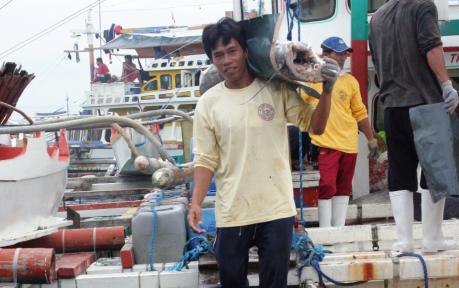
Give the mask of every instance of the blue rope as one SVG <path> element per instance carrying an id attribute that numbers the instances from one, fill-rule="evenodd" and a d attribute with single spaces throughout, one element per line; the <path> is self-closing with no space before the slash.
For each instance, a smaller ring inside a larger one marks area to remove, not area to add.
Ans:
<path id="1" fill-rule="evenodd" d="M 158 221 L 156 206 L 160 205 L 163 198 L 163 191 L 161 190 L 156 197 L 151 203 L 150 207 L 153 215 L 152 222 L 152 231 L 150 239 L 149 259 L 150 271 L 155 271 L 154 266 L 155 243 L 157 237 Z"/>
<path id="2" fill-rule="evenodd" d="M 399 257 L 414 257 L 418 258 L 421 263 L 423 269 L 424 283 L 424 287 L 427 288 L 428 288 L 428 276 L 427 265 L 424 258 L 420 255 L 415 253 L 402 253 L 396 256 Z"/>
<path id="3" fill-rule="evenodd" d="M 296 13 L 298 29 L 297 40 L 300 41 L 301 41 L 301 9 L 301 2 L 303 1 L 298 0 L 297 3 L 297 9 Z"/>
<path id="4" fill-rule="evenodd" d="M 290 8 L 291 2 L 290 0 L 286 0 L 286 16 L 288 31 L 287 36 L 287 40 L 291 41 L 292 40 L 293 22 L 293 16 L 291 13 Z"/>
<path id="5" fill-rule="evenodd" d="M 196 236 L 187 241 L 184 248 L 184 252 L 181 260 L 168 268 L 167 271 L 181 271 L 184 267 L 188 267 L 188 264 L 193 261 L 197 261 L 201 255 L 203 255 L 213 251 L 213 247 L 211 242 L 204 236 Z M 195 248 L 188 250 L 189 244 L 195 240 L 199 240 L 199 244 Z"/>
<path id="6" fill-rule="evenodd" d="M 145 136 L 142 142 L 138 143 L 135 144 L 135 147 L 140 147 L 144 145 L 144 143 L 145 145 L 147 140 L 146 136 Z"/>
<path id="7" fill-rule="evenodd" d="M 303 194 L 303 158 L 302 156 L 303 152 L 302 133 L 301 129 L 298 129 L 299 145 L 299 161 L 300 169 L 299 174 L 300 188 L 300 221 L 302 226 L 305 227 L 304 213 Z"/>
<path id="8" fill-rule="evenodd" d="M 298 269 L 298 276 L 301 281 L 301 274 L 304 267 L 309 266 L 313 267 L 318 274 L 319 282 L 320 285 L 324 286 L 324 278 L 335 285 L 340 286 L 353 286 L 362 284 L 368 281 L 342 282 L 335 280 L 323 272 L 320 267 L 320 263 L 324 258 L 326 253 L 331 253 L 331 251 L 326 250 L 320 245 L 314 245 L 312 241 L 307 234 L 300 236 L 293 247 L 298 255 L 300 266 Z"/>

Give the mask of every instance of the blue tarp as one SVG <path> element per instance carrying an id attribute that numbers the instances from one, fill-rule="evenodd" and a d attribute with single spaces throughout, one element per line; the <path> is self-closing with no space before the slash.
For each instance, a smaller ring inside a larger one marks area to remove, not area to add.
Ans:
<path id="1" fill-rule="evenodd" d="M 433 104 L 418 106 L 410 109 L 410 117 L 413 130 L 415 144 L 419 160 L 425 176 L 434 203 L 444 197 L 451 196 L 457 196 L 459 192 L 459 118 L 455 115 L 449 115 L 444 108 L 444 103 Z"/>

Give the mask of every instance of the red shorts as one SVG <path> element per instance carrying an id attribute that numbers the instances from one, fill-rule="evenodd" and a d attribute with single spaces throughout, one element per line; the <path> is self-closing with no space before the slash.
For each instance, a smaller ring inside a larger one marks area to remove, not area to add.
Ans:
<path id="1" fill-rule="evenodd" d="M 346 153 L 331 149 L 325 148 L 320 148 L 319 155 L 319 169 L 320 173 L 319 190 L 319 199 L 330 199 L 334 196 L 348 196 L 352 194 L 352 181 L 355 169 L 357 154 L 353 153 Z"/>

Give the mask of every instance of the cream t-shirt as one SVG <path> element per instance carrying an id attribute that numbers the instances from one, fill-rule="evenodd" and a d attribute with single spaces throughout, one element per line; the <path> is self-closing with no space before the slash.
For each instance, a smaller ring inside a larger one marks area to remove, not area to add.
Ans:
<path id="1" fill-rule="evenodd" d="M 193 138 L 194 142 L 195 166 L 205 167 L 214 172 L 217 190 L 216 211 L 216 227 L 228 227 L 241 226 L 270 221 L 296 215 L 289 158 L 289 148 L 286 122 L 297 125 L 303 130 L 308 130 L 314 108 L 302 100 L 294 90 L 287 89 L 286 85 L 276 82 L 265 82 L 256 78 L 249 86 L 242 89 L 227 89 L 223 81 L 207 91 L 199 100 L 195 113 Z"/>

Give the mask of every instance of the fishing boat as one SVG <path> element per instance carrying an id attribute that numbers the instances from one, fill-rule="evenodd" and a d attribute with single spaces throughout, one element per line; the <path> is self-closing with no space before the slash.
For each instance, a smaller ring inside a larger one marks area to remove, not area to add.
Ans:
<path id="1" fill-rule="evenodd" d="M 73 220 L 73 227 L 34 241 L 19 244 L 12 248 L 0 250 L 0 260 L 5 258 L 4 253 L 9 253 L 8 266 L 13 267 L 14 258 L 21 260 L 21 251 L 44 247 L 62 254 L 56 266 L 57 280 L 53 281 L 55 277 L 33 278 L 44 287 L 51 285 L 65 287 L 218 287 L 216 260 L 212 256 L 202 255 L 199 261 L 189 256 L 207 253 L 211 239 L 196 238 L 194 244 L 184 254 L 180 251 L 186 240 L 191 240 L 194 235 L 186 231 L 185 215 L 189 203 L 186 186 L 179 185 L 172 189 L 153 189 L 151 181 L 145 181 L 145 177 L 119 175 L 110 177 L 94 177 L 74 178 L 69 180 L 69 190 L 64 193 L 64 207 L 59 207 L 59 213 L 64 213 Z M 334 252 L 320 262 L 315 256 L 322 256 L 319 249 L 313 249 L 312 242 L 305 242 L 310 254 L 292 253 L 288 283 L 294 287 L 317 287 L 323 284 L 320 271 L 331 277 L 324 280 L 326 285 L 333 287 L 344 282 L 354 281 L 361 287 L 421 287 L 426 280 L 435 287 L 455 287 L 459 285 L 457 274 L 459 251 L 450 251 L 423 256 L 427 270 L 414 258 L 405 258 L 391 252 L 389 247 L 396 237 L 394 225 L 386 222 L 392 216 L 391 205 L 386 201 L 357 201 L 349 206 L 347 214 L 348 223 L 359 224 L 343 227 L 313 228 L 317 222 L 316 192 L 319 178 L 316 171 L 300 171 L 293 174 L 295 196 L 302 194 L 308 207 L 304 208 L 298 205 L 298 215 L 304 216 L 307 226 L 307 235 L 300 225 L 295 233 Z M 336 27 L 345 27 L 351 23 L 351 14 L 358 11 L 360 23 L 365 23 L 372 14 L 364 7 L 377 8 L 383 1 L 354 0 L 350 1 L 305 1 L 301 1 L 306 19 L 300 24 L 302 36 L 318 51 L 320 40 L 328 36 L 339 35 L 349 42 L 350 34 L 348 28 L 337 31 Z M 150 112 L 192 96 L 178 97 L 179 91 L 165 90 L 173 95 L 160 97 L 162 92 L 146 91 L 143 84 L 136 83 L 131 86 L 124 86 L 111 96 L 92 96 L 93 104 L 85 104 L 95 112 L 103 108 L 104 129 L 110 128 L 111 114 L 131 116 L 142 112 L 155 101 L 157 109 L 152 108 Z M 380 104 L 377 100 L 377 87 L 371 65 L 363 65 L 363 72 L 347 62 L 346 69 L 352 69 L 359 80 L 364 82 L 362 95 L 368 98 L 370 116 L 377 132 L 381 122 Z M 285 11 L 285 1 L 259 1 L 235 0 L 233 16 L 238 20 Z M 372 198 L 369 176 L 373 173 L 362 140 L 359 162 L 354 183 L 354 198 Z M 204 200 L 203 225 L 210 232 L 215 231 L 214 204 L 216 191 L 210 191 Z M 458 37 L 445 38 L 447 48 L 446 61 L 453 78 L 458 76 L 456 61 Z M 258 275 L 254 267 L 258 261 L 256 251 L 250 253 L 250 264 L 248 279 L 250 287 L 258 287 Z M 445 236 L 459 238 L 459 222 L 452 220 L 444 224 Z M 358 63 L 366 63 L 368 53 L 366 44 L 354 48 L 355 52 L 364 46 L 364 53 L 354 53 Z M 22 274 L 15 278 L 11 272 L 6 278 L 11 282 L 32 283 Z M 145 143 L 146 133 L 139 137 L 133 134 L 128 138 L 132 145 Z M 450 14 L 458 19 L 458 3 L 450 0 Z M 421 240 L 420 225 L 415 223 L 414 234 L 417 246 Z M 153 99 L 141 98 L 143 92 L 154 94 Z M 144 124 L 158 119 L 148 120 L 151 116 L 139 117 Z M 179 110 L 181 105 L 195 105 L 191 103 L 174 103 Z M 67 121 L 66 127 L 77 127 Z M 132 236 L 125 239 L 124 231 Z M 442 25 L 444 34 L 449 31 Z M 160 158 L 160 150 L 155 146 L 157 152 Z M 124 226 L 107 228 L 101 226 Z M 121 200 L 115 198 L 121 196 L 126 197 Z M 379 189 L 386 189 L 383 184 Z M 125 138 L 118 134 L 119 139 Z"/>
<path id="2" fill-rule="evenodd" d="M 62 218 L 56 217 L 56 213 L 65 189 L 67 177 L 67 169 L 69 160 L 67 143 L 65 135 L 62 130 L 57 137 L 57 141 L 53 144 L 49 144 L 44 133 L 29 134 L 1 135 L 2 140 L 0 144 L 0 197 L 4 199 L 0 214 L 0 248 L 27 240 L 46 235 L 55 232 L 58 228 L 70 225 L 72 223 Z M 32 120 L 15 106 L 23 91 L 34 77 L 34 75 L 21 70 L 15 63 L 6 63 L 0 70 L 0 116 L 2 125 L 9 124 L 8 120 L 14 111 L 20 112 L 30 124 L 33 124 Z"/>
<path id="3" fill-rule="evenodd" d="M 72 223 L 55 215 L 62 200 L 66 184 L 69 158 L 65 135 L 62 131 L 56 144 L 48 145 L 43 133 L 24 138 L 14 146 L 0 146 L 0 194 L 3 199 L 8 199 L 8 204 L 2 206 L 0 218 L 0 247 L 8 246 L 20 242 L 49 234 L 58 230 L 57 228 L 68 226 Z"/>
<path id="4" fill-rule="evenodd" d="M 107 83 L 96 82 L 91 84 L 86 100 L 82 106 L 84 113 L 91 115 L 114 115 L 125 116 L 136 113 L 150 111 L 170 109 L 188 112 L 193 112 L 200 95 L 199 84 L 201 73 L 210 66 L 210 62 L 206 55 L 202 54 L 202 49 L 200 41 L 200 27 L 150 27 L 148 28 L 134 28 L 119 29 L 119 35 L 102 47 L 105 51 L 122 50 L 127 55 L 134 50 L 140 67 L 140 79 L 128 82 L 118 77 L 119 81 L 111 81 Z M 148 129 L 154 129 L 159 139 L 176 161 L 184 164 L 184 141 L 183 141 L 180 121 L 174 121 L 162 124 L 160 129 L 156 126 Z M 125 174 L 137 173 L 133 165 L 134 158 L 129 149 L 125 138 L 119 136 L 116 130 L 112 133 L 110 140 L 116 161 L 118 173 Z M 144 138 L 138 135 L 135 131 L 127 130 L 127 134 L 136 146 L 146 157 L 158 157 L 157 153 Z M 93 70 L 93 64 L 90 69 Z M 143 119 L 147 121 L 152 119 Z"/>

